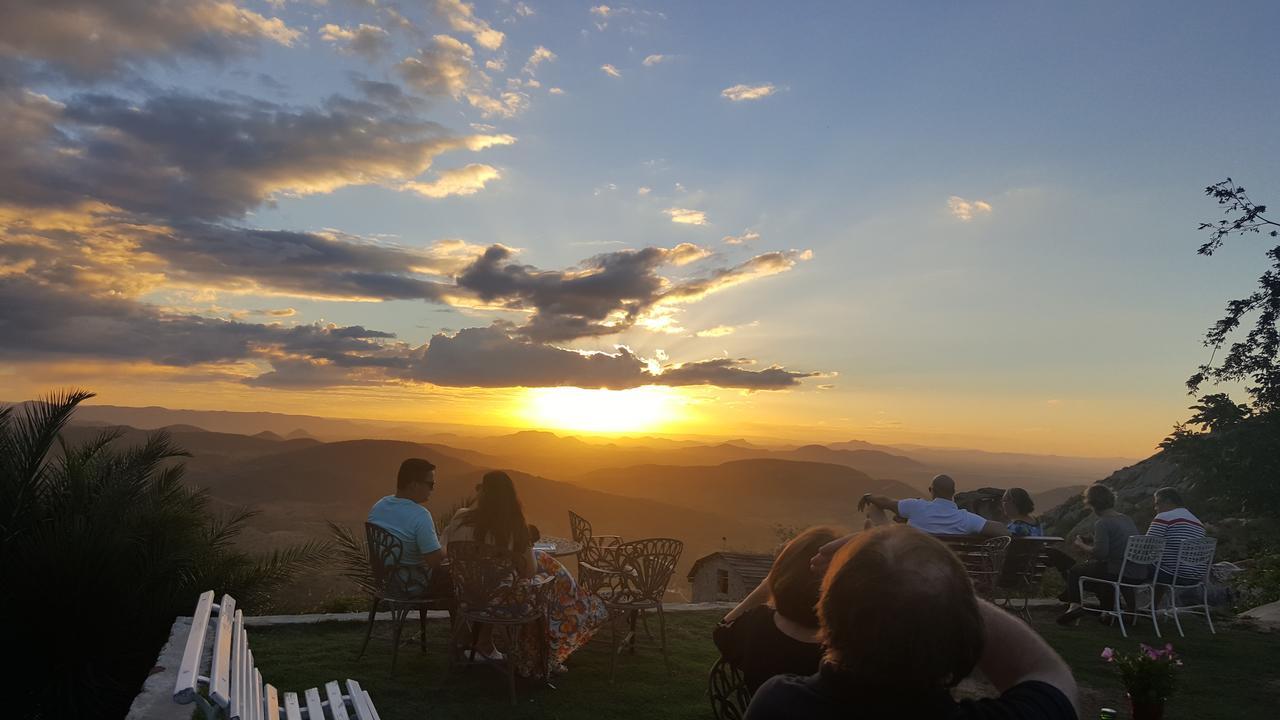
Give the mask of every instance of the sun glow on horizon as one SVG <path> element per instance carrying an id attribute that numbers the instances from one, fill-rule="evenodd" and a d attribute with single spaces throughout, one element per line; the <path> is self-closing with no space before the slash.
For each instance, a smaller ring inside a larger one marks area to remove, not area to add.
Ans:
<path id="1" fill-rule="evenodd" d="M 582 432 L 616 433 L 658 430 L 679 419 L 679 409 L 683 402 L 674 389 L 663 386 L 646 386 L 625 390 L 586 389 L 575 387 L 531 388 L 526 391 L 521 413 L 526 420 L 541 427 Z"/>

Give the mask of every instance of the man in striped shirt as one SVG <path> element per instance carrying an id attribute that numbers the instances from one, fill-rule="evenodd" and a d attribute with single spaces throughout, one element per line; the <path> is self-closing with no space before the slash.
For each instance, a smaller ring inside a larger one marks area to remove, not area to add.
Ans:
<path id="1" fill-rule="evenodd" d="M 1154 493 L 1154 506 L 1157 513 L 1150 524 L 1146 535 L 1164 537 L 1165 543 L 1159 564 L 1157 579 L 1162 582 L 1168 582 L 1173 578 L 1179 549 L 1183 541 L 1205 538 L 1205 530 L 1203 524 L 1197 517 L 1184 507 L 1180 492 L 1172 487 L 1162 487 Z M 1178 580 L 1184 582 L 1198 579 L 1204 575 L 1204 566 L 1198 567 L 1183 567 L 1178 569 Z"/>

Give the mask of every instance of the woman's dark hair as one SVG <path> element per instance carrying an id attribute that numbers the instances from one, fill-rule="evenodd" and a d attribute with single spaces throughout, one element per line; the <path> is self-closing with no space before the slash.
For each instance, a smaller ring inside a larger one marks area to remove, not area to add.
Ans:
<path id="1" fill-rule="evenodd" d="M 954 686 L 971 673 L 983 651 L 983 622 L 971 582 L 958 558 L 939 540 L 907 526 L 892 526 L 861 532 L 837 553 L 824 579 L 818 607 L 827 662 L 833 665 L 852 687 L 881 697 L 900 694 L 903 698 Z"/>
<path id="2" fill-rule="evenodd" d="M 461 520 L 463 524 L 471 526 L 476 540 L 520 552 L 527 551 L 531 546 L 528 524 L 525 519 L 511 477 L 503 471 L 490 471 L 484 475 L 480 484 L 476 504 Z"/>
<path id="3" fill-rule="evenodd" d="M 1100 513 L 1115 506 L 1116 499 L 1113 491 L 1109 488 L 1103 485 L 1095 483 L 1086 489 L 1084 495 L 1085 503 L 1092 508 L 1095 513 Z"/>
<path id="4" fill-rule="evenodd" d="M 815 628 L 819 625 L 816 606 L 820 594 L 822 577 L 810 570 L 810 561 L 822 546 L 836 539 L 839 535 L 834 528 L 818 526 L 806 530 L 787 543 L 774 560 L 769 576 L 769 588 L 777 612 L 784 617 L 806 627 Z"/>
<path id="5" fill-rule="evenodd" d="M 1019 487 L 1016 487 L 1007 489 L 1007 493 L 1014 508 L 1021 514 L 1029 516 L 1034 512 L 1035 506 L 1030 494 L 1024 489 Z"/>

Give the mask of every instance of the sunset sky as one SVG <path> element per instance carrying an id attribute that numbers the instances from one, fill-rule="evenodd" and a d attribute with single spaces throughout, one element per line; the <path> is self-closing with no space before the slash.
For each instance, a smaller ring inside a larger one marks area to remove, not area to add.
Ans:
<path id="1" fill-rule="evenodd" d="M 15 0 L 0 19 L 0 402 L 73 385 L 98 391 L 101 403 L 566 429 L 910 443 L 1143 458 L 1186 412 L 1185 378 L 1210 355 L 1199 340 L 1229 299 L 1247 293 L 1262 270 L 1262 241 L 1238 241 L 1211 259 L 1197 257 L 1197 223 L 1217 213 L 1203 186 L 1231 175 L 1259 202 L 1279 204 L 1280 6 L 1275 3 L 595 3 L 437 0 L 191 0 L 185 3 Z M 610 388 L 622 394 L 548 388 Z"/>

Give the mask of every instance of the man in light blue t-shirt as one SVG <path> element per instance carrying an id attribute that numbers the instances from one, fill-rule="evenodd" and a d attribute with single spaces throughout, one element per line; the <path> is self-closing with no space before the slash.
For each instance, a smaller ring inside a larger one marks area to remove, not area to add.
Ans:
<path id="1" fill-rule="evenodd" d="M 403 550 L 399 565 L 420 566 L 427 572 L 436 567 L 444 560 L 445 552 L 437 536 L 432 516 L 423 505 L 431 496 L 435 483 L 434 474 L 435 466 L 425 459 L 409 458 L 402 463 L 398 473 L 396 494 L 384 497 L 375 503 L 369 513 L 367 521 L 383 528 L 402 542 Z"/>

